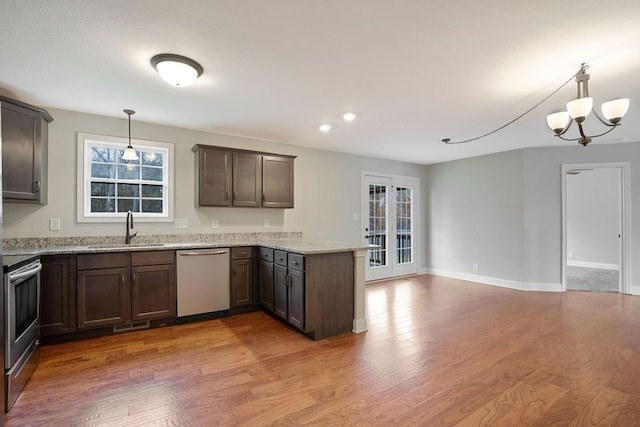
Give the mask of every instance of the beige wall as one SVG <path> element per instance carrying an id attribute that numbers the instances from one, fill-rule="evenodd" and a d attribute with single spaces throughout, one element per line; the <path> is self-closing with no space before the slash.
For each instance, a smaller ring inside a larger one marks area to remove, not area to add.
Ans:
<path id="1" fill-rule="evenodd" d="M 293 146 L 257 140 L 139 122 L 133 120 L 132 131 L 133 138 L 155 140 L 175 143 L 175 217 L 189 219 L 190 229 L 175 229 L 173 223 L 137 223 L 138 235 L 184 233 L 217 233 L 243 231 L 302 231 L 306 237 L 312 240 L 355 242 L 360 241 L 360 221 L 353 221 L 353 213 L 360 213 L 361 205 L 360 191 L 361 171 L 371 171 L 423 178 L 424 166 Z M 48 205 L 4 204 L 4 238 L 31 237 L 124 235 L 124 223 L 76 224 L 76 132 L 83 132 L 117 136 L 127 136 L 127 123 L 125 118 L 114 118 L 54 109 L 48 109 L 54 118 L 49 127 L 49 200 Z M 271 152 L 298 156 L 295 162 L 295 209 L 220 208 L 195 208 L 194 155 L 190 148 L 197 143 Z M 61 231 L 49 231 L 49 218 L 61 218 Z M 219 219 L 219 229 L 211 229 L 211 219 Z M 264 219 L 270 219 L 271 228 L 263 228 Z"/>

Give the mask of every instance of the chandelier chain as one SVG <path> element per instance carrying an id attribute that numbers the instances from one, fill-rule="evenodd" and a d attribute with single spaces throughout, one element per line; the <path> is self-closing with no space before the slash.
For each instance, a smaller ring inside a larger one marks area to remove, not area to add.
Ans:
<path id="1" fill-rule="evenodd" d="M 470 139 L 458 141 L 453 141 L 449 138 L 442 139 L 442 142 L 452 145 L 453 144 L 459 144 L 471 142 L 488 136 L 493 134 L 507 127 L 526 115 L 535 109 L 554 95 L 578 76 L 580 73 L 585 71 L 589 66 L 585 64 L 582 64 L 581 69 L 570 77 L 569 79 L 556 89 L 540 101 L 533 106 L 522 113 L 513 119 L 499 127 L 491 131 L 479 136 Z"/>

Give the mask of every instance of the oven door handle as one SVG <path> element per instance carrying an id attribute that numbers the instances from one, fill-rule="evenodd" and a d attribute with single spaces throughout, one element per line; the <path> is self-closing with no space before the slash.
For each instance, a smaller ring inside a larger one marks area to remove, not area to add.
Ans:
<path id="1" fill-rule="evenodd" d="M 39 261 L 35 266 L 35 267 L 26 271 L 23 271 L 15 273 L 10 273 L 9 276 L 9 281 L 11 282 L 15 282 L 21 279 L 32 276 L 36 274 L 42 270 L 42 265 Z"/>

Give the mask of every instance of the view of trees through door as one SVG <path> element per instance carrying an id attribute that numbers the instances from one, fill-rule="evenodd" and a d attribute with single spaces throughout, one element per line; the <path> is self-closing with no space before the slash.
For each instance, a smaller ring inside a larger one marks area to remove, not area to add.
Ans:
<path id="1" fill-rule="evenodd" d="M 418 180 L 413 178 L 365 175 L 363 181 L 363 218 L 365 227 L 364 232 L 365 243 L 377 247 L 369 249 L 365 277 L 368 281 L 409 274 L 413 274 L 417 272 L 415 237 L 415 220 L 417 209 L 416 199 Z"/>

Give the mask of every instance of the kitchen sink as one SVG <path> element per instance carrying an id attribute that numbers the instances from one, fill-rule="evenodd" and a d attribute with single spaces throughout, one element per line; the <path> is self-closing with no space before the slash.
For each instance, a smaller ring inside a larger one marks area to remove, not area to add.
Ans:
<path id="1" fill-rule="evenodd" d="M 92 245 L 86 246 L 90 249 L 98 249 L 119 248 L 152 248 L 163 247 L 167 245 L 163 243 L 140 243 L 138 244 L 112 244 Z"/>

